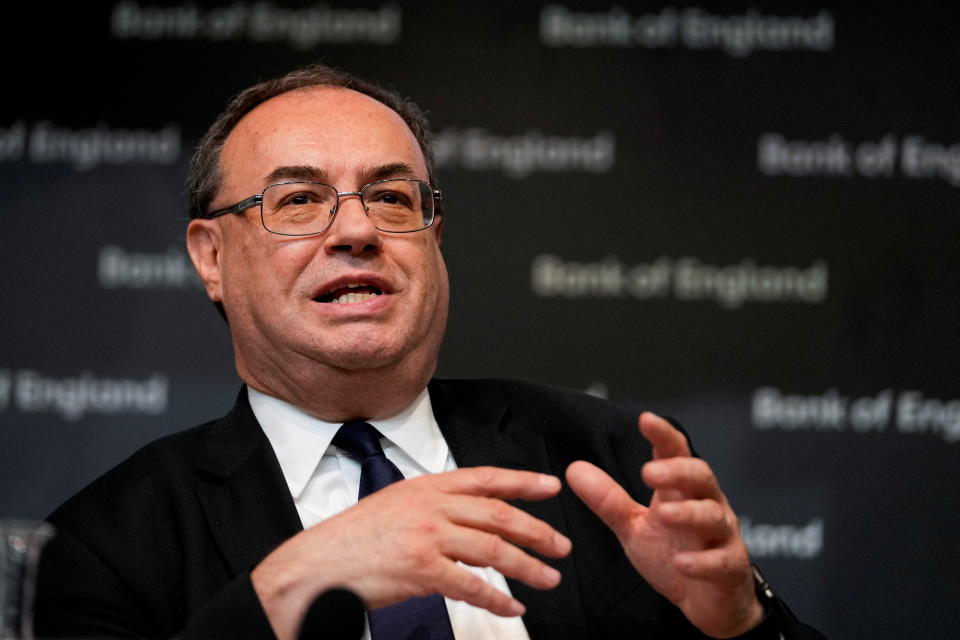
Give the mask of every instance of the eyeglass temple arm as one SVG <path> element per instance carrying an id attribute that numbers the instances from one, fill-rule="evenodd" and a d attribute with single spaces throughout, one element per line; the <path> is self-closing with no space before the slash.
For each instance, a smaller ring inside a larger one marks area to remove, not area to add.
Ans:
<path id="1" fill-rule="evenodd" d="M 229 207 L 209 213 L 202 217 L 209 219 L 211 219 L 230 213 L 240 214 L 247 209 L 261 204 L 263 198 L 262 194 L 257 194 L 243 200 Z"/>

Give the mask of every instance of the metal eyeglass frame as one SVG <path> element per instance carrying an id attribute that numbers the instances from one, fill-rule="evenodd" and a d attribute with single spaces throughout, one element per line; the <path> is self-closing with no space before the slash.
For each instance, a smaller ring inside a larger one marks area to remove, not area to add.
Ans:
<path id="1" fill-rule="evenodd" d="M 260 206 L 261 224 L 266 231 L 277 235 L 301 237 L 320 234 L 327 230 L 332 224 L 339 210 L 341 197 L 348 196 L 357 196 L 363 206 L 365 214 L 369 217 L 367 207 L 363 201 L 362 192 L 369 187 L 386 182 L 397 181 L 415 182 L 426 185 L 433 197 L 433 215 L 429 225 L 416 229 L 399 231 L 383 229 L 374 225 L 377 230 L 388 233 L 411 233 L 421 231 L 432 227 L 437 215 L 444 215 L 441 207 L 442 199 L 441 191 L 433 188 L 429 183 L 423 180 L 408 178 L 389 178 L 375 181 L 362 186 L 357 192 L 339 192 L 334 186 L 321 182 L 297 180 L 274 183 L 265 187 L 261 193 L 253 195 L 238 202 L 231 206 L 201 215 L 203 219 L 213 219 L 229 213 L 241 214 L 248 209 L 254 206 Z M 268 228 L 264 219 L 263 208 L 264 194 L 269 188 L 289 184 L 311 184 L 329 187 L 335 192 L 337 200 L 330 212 L 330 216 L 326 225 L 318 231 L 301 234 L 293 234 L 274 231 Z"/>

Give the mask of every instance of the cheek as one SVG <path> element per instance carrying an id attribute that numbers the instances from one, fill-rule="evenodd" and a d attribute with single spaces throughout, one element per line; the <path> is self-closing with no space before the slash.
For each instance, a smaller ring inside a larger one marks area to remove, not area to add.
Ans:
<path id="1" fill-rule="evenodd" d="M 271 238 L 266 241 L 262 239 L 244 242 L 237 257 L 240 262 L 239 271 L 246 274 L 252 289 L 266 290 L 270 293 L 290 291 L 296 284 L 297 280 L 315 256 L 315 245 L 301 240 L 270 242 Z"/>
<path id="2" fill-rule="evenodd" d="M 449 294 L 449 284 L 447 271 L 442 256 L 437 249 L 434 261 L 434 265 L 430 275 L 431 281 L 428 286 L 430 286 L 433 293 L 433 297 L 435 306 L 435 315 L 442 320 L 446 317 Z"/>
<path id="3" fill-rule="evenodd" d="M 252 308 L 259 306 L 267 298 L 274 296 L 285 289 L 289 289 L 290 283 L 284 281 L 289 279 L 290 265 L 283 257 L 283 252 L 265 242 L 263 238 L 258 238 L 253 234 L 236 234 L 228 252 L 223 256 L 224 287 L 228 305 Z"/>

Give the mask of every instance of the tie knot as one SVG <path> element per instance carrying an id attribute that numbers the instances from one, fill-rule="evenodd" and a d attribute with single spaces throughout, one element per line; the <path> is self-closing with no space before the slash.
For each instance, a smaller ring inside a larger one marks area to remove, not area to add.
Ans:
<path id="1" fill-rule="evenodd" d="M 352 421 L 343 424 L 333 438 L 332 443 L 346 452 L 352 457 L 360 461 L 376 455 L 383 455 L 383 450 L 379 440 L 381 435 L 376 428 L 366 422 L 360 421 Z"/>

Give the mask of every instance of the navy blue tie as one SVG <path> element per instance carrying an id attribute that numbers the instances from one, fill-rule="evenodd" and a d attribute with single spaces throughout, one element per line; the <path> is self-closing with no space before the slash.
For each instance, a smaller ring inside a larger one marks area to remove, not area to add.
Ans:
<path id="1" fill-rule="evenodd" d="M 379 609 L 368 612 L 372 640 L 453 640 L 454 636 L 443 597 L 438 594 L 424 597 L 416 597 Z M 360 421 L 351 421 L 341 426 L 331 442 L 361 463 L 361 474 L 358 500 L 392 483 L 403 479 L 402 473 L 384 454 L 379 440 L 381 434 L 370 424 Z"/>

